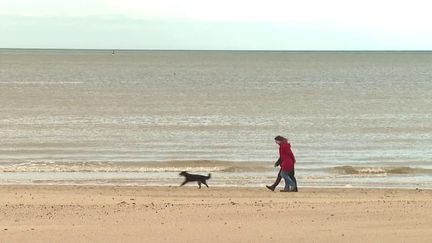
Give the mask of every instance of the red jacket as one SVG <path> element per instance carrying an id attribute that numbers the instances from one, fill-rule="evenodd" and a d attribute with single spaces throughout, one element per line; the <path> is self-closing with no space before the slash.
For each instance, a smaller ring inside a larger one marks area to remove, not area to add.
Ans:
<path id="1" fill-rule="evenodd" d="M 281 170 L 284 171 L 293 171 L 294 169 L 294 165 L 296 161 L 293 153 L 291 150 L 291 145 L 287 142 L 281 142 L 279 147 L 280 161 Z"/>

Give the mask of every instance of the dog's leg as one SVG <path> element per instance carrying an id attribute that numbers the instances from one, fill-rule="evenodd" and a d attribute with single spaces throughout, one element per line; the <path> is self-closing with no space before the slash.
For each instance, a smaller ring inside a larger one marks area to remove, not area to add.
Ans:
<path id="1" fill-rule="evenodd" d="M 179 186 L 181 186 L 185 185 L 188 181 L 186 180 Z"/>
<path id="2" fill-rule="evenodd" d="M 201 182 L 198 182 L 199 190 L 201 187 Z"/>
<path id="3" fill-rule="evenodd" d="M 205 180 L 203 183 L 206 187 L 209 187 L 206 182 Z"/>

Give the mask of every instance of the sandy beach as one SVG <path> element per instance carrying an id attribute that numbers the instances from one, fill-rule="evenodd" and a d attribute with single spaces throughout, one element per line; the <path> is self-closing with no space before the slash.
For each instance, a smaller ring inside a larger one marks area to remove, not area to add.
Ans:
<path id="1" fill-rule="evenodd" d="M 432 190 L 366 189 L 303 189 L 298 193 L 271 192 L 263 188 L 231 188 L 215 187 L 198 190 L 195 186 L 177 187 L 141 187 L 36 185 L 22 186 L 2 185 L 0 189 L 0 242 L 432 242 Z"/>

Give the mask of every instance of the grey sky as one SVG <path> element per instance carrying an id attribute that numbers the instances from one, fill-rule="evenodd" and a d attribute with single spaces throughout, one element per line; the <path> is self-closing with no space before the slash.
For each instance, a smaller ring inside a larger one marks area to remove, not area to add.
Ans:
<path id="1" fill-rule="evenodd" d="M 365 0 L 361 2 L 334 0 L 320 1 L 316 0 L 294 1 L 285 0 L 247 1 L 168 0 L 153 1 L 145 0 L 125 0 L 121 1 L 107 0 L 0 0 L 0 48 L 72 48 L 141 49 L 258 49 L 281 50 L 363 50 L 387 50 L 392 49 L 419 50 L 432 49 L 432 18 L 429 12 L 432 6 L 428 1 L 417 0 L 405 1 L 379 1 Z"/>

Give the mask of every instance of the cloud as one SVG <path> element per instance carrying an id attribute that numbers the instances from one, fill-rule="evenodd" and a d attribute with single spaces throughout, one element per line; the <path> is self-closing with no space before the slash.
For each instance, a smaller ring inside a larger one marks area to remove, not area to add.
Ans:
<path id="1" fill-rule="evenodd" d="M 333 25 L 254 23 L 195 21 L 176 21 L 144 20 L 115 16 L 93 17 L 42 17 L 2 16 L 0 20 L 0 48 L 81 48 L 110 49 L 114 48 L 133 49 L 257 49 L 280 50 L 341 50 L 351 49 L 355 50 L 370 49 L 430 49 L 432 38 L 430 32 L 424 32 L 422 36 L 408 36 L 398 33 L 384 34 L 380 32 L 374 32 L 369 29 L 353 28 L 344 28 L 343 23 L 339 25 Z"/>
<path id="2" fill-rule="evenodd" d="M 111 9 L 107 5 L 105 0 L 0 0 L 0 15 L 11 15 L 26 16 L 55 17 L 53 16 L 62 17 L 94 16 L 106 15 L 106 14 L 110 15 Z"/>
<path id="3" fill-rule="evenodd" d="M 162 49 L 284 49 L 292 50 L 311 49 L 432 49 L 432 15 L 428 14 L 432 6 L 428 1 L 420 0 L 403 1 L 373 0 L 356 1 L 330 0 L 324 1 L 312 0 L 294 1 L 286 0 L 250 1 L 242 0 L 231 1 L 225 0 L 214 1 L 204 0 L 162 0 L 158 1 L 138 0 L 38 0 L 0 0 L 0 47 L 47 47 L 70 48 L 129 48 Z"/>

